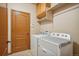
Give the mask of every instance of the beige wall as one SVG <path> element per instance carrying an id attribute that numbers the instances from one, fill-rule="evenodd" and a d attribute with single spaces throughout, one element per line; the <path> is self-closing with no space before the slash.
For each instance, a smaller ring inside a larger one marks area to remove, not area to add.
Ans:
<path id="1" fill-rule="evenodd" d="M 46 32 L 44 31 L 52 32 L 53 30 L 53 22 L 44 22 L 46 23 L 42 23 L 40 26 L 40 32 Z"/>
<path id="2" fill-rule="evenodd" d="M 2 3 L 0 3 L 0 7 L 6 7 L 6 4 Z"/>
<path id="3" fill-rule="evenodd" d="M 9 3 L 8 6 L 8 40 L 11 41 L 11 12 L 12 8 L 14 10 L 25 12 L 30 13 L 30 31 L 31 35 L 39 32 L 39 25 L 36 20 L 36 11 L 35 7 L 36 9 L 35 5 L 26 3 L 25 4 L 23 3 Z M 8 50 L 9 54 L 11 51 L 11 43 L 9 43 L 8 46 L 9 49 Z"/>
<path id="4" fill-rule="evenodd" d="M 79 5 L 75 6 L 66 10 L 63 11 L 54 15 L 53 22 L 53 27 L 54 25 L 53 30 L 55 32 L 62 32 L 67 33 L 71 35 L 71 40 L 75 41 L 74 42 L 74 47 L 73 51 L 74 49 L 74 54 L 77 55 L 79 55 L 79 9 Z M 76 8 L 74 7 L 78 7 L 78 8 Z"/>

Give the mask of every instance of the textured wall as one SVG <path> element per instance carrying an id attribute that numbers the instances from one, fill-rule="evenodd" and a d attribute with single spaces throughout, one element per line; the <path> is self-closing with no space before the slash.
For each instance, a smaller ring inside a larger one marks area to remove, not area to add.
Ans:
<path id="1" fill-rule="evenodd" d="M 53 28 L 54 32 L 62 32 L 67 33 L 71 35 L 71 39 L 74 43 L 73 44 L 73 51 L 74 55 L 79 55 L 79 5 L 75 6 L 74 6 L 66 10 L 60 12 L 54 15 L 53 24 Z M 76 9 L 76 7 L 77 7 L 77 8 Z"/>

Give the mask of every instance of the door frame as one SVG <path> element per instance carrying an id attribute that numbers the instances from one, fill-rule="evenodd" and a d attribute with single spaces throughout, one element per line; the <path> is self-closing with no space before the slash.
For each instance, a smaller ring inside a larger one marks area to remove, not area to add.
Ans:
<path id="1" fill-rule="evenodd" d="M 8 39 L 8 7 L 7 3 L 2 3 L 6 5 L 4 6 L 6 7 L 0 6 L 0 8 L 4 8 L 6 11 L 6 25 L 7 23 L 6 28 L 7 32 L 6 33 L 6 38 L 7 36 L 6 40 L 8 41 L 4 42 L 7 44 L 6 47 L 7 45 L 6 49 L 7 47 L 6 51 L 4 48 L 4 50 L 1 56 L 3 56 L 8 55 L 8 42 L 9 44 Z M 7 52 L 6 55 L 4 52 Z M 4 21 L 5 21 L 5 20 L 4 19 Z M 3 55 L 3 53 L 4 53 L 4 54 Z"/>
<path id="2" fill-rule="evenodd" d="M 13 50 L 12 44 L 13 46 L 12 41 L 13 40 L 12 37 L 13 35 L 12 34 L 13 24 L 12 20 L 14 19 L 12 19 L 13 13 L 12 15 L 13 11 L 18 12 L 24 13 L 29 15 L 29 33 L 30 31 L 30 13 L 25 12 L 12 9 L 11 10 L 11 54 L 15 53 L 17 52 L 13 52 L 12 48 Z M 28 40 L 30 40 L 29 44 L 30 42 L 30 48 L 31 46 L 31 39 Z M 31 34 L 30 32 L 29 36 L 30 34 Z M 29 38 L 30 38 L 31 37 L 29 37 Z"/>
<path id="3" fill-rule="evenodd" d="M 7 17 L 7 56 L 9 54 L 8 51 L 8 42 L 9 44 L 8 39 L 8 4 L 6 2 L 6 9 L 7 13 L 6 11 Z"/>

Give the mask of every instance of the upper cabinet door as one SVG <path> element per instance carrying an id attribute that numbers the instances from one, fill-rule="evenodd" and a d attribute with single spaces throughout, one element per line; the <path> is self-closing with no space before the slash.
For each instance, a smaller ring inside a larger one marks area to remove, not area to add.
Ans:
<path id="1" fill-rule="evenodd" d="M 39 15 L 41 11 L 41 4 L 37 4 L 36 7 L 37 15 Z"/>
<path id="2" fill-rule="evenodd" d="M 47 9 L 52 6 L 51 5 L 50 3 L 39 3 L 37 4 L 36 4 L 37 16 L 38 19 L 40 19 L 46 16 Z"/>
<path id="3" fill-rule="evenodd" d="M 45 17 L 46 13 L 46 4 L 44 3 L 40 3 L 36 5 L 37 14 L 37 18 L 40 19 L 44 17 Z"/>
<path id="4" fill-rule="evenodd" d="M 45 12 L 46 10 L 46 4 L 44 3 L 39 4 L 41 5 L 41 13 Z"/>

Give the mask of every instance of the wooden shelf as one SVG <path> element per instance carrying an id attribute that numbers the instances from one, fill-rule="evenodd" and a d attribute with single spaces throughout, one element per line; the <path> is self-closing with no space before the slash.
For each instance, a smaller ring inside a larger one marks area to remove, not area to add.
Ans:
<path id="1" fill-rule="evenodd" d="M 48 20 L 47 17 L 43 17 L 45 18 L 41 18 L 43 19 L 36 21 L 40 24 L 44 22 L 52 22 L 54 20 L 52 19 L 53 20 Z"/>
<path id="2" fill-rule="evenodd" d="M 76 5 L 78 4 L 70 3 L 60 3 L 56 5 L 55 6 L 48 9 L 47 11 L 49 12 L 50 11 L 56 13 L 54 12 L 59 12 L 66 9 L 71 7 L 75 5 Z M 61 10 L 60 11 L 60 9 L 61 9 Z"/>
<path id="3" fill-rule="evenodd" d="M 58 12 L 62 11 L 71 7 L 75 5 L 76 5 L 78 4 L 70 3 L 58 3 L 60 4 L 56 4 L 56 5 L 51 7 L 46 10 L 46 12 L 51 12 L 52 16 L 51 14 L 52 18 L 52 20 L 45 19 L 48 18 L 48 17 L 45 17 L 37 21 L 40 23 L 43 22 L 47 21 L 50 22 L 54 21 L 53 20 L 53 14 L 57 13 Z M 51 17 L 49 17 L 49 18 L 50 18 Z"/>
<path id="4" fill-rule="evenodd" d="M 53 15 L 49 15 L 52 14 L 52 11 L 55 10 L 57 8 L 61 7 L 62 6 L 66 4 L 56 4 L 56 5 L 46 9 L 46 16 L 38 20 L 37 20 L 39 23 L 47 21 L 49 22 L 53 20 Z M 52 18 L 51 20 L 49 20 L 50 18 Z M 51 13 L 49 14 L 50 11 Z M 52 16 L 52 17 L 49 17 Z M 38 15 L 39 16 L 39 15 Z M 48 18 L 49 18 L 49 19 Z"/>
<path id="5" fill-rule="evenodd" d="M 56 10 L 56 9 L 68 4 L 65 3 L 60 3 L 54 6 L 49 8 L 47 11 L 51 11 Z"/>

